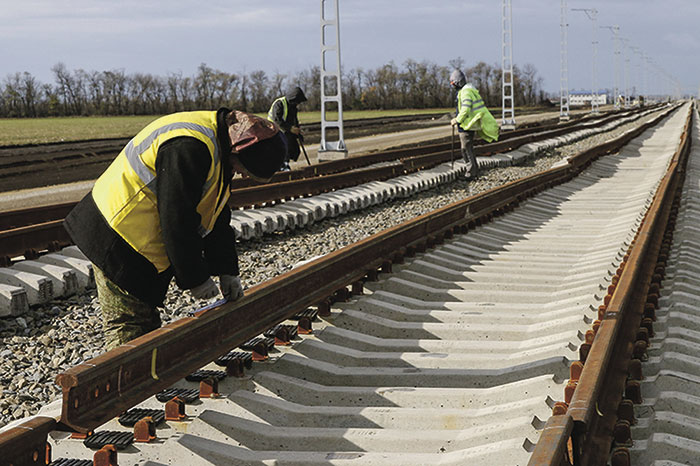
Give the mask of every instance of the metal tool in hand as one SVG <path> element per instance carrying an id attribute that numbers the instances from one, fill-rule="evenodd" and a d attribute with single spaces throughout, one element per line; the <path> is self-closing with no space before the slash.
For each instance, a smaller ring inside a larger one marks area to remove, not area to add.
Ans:
<path id="1" fill-rule="evenodd" d="M 297 138 L 298 141 L 304 155 L 306 159 L 308 165 L 310 166 L 311 164 L 306 151 L 305 148 L 305 147 L 301 139 L 302 138 Z"/>
<path id="2" fill-rule="evenodd" d="M 455 126 L 453 125 L 450 127 L 452 128 L 451 147 L 451 169 L 454 169 L 454 156 L 455 136 Z"/>

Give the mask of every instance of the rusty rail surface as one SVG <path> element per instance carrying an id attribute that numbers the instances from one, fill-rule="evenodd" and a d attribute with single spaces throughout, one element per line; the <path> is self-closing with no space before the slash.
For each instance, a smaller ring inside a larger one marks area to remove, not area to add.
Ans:
<path id="1" fill-rule="evenodd" d="M 231 208 L 244 208 L 279 202 L 285 199 L 296 198 L 317 194 L 376 180 L 382 180 L 438 165 L 452 158 L 449 144 L 437 144 L 408 149 L 400 149 L 385 151 L 375 154 L 325 162 L 289 172 L 279 172 L 273 178 L 272 183 L 263 185 L 257 184 L 248 179 L 236 179 L 232 181 Z M 42 250 L 52 252 L 72 243 L 62 225 L 62 220 L 76 203 L 66 203 L 58 205 L 0 213 L 0 266 L 10 266 L 12 257 L 23 256 L 27 258 L 36 258 Z M 523 145 L 570 132 L 580 122 L 568 122 L 567 124 L 533 128 L 505 133 L 505 139 L 495 143 L 479 145 L 475 148 L 477 155 L 488 155 L 514 149 Z M 588 124 L 590 128 L 603 125 L 617 118 L 617 113 Z M 392 162 L 391 167 L 363 168 L 374 164 Z"/>
<path id="2" fill-rule="evenodd" d="M 0 465 L 23 466 L 46 465 L 50 463 L 50 447 L 47 441 L 47 437 L 50 432 L 56 428 L 57 422 L 55 419 L 48 417 L 36 417 L 25 422 L 2 433 L 0 444 Z"/>
<path id="3" fill-rule="evenodd" d="M 189 317 L 178 320 L 111 351 L 59 374 L 57 380 L 63 391 L 62 413 L 58 425 L 52 418 L 36 418 L 0 435 L 0 451 L 13 456 L 2 456 L 16 466 L 47 464 L 26 460 L 28 451 L 46 443 L 48 430 L 57 429 L 88 432 L 163 389 L 247 340 L 310 306 L 325 305 L 338 290 L 347 290 L 346 286 L 374 276 L 377 270 L 390 271 L 391 264 L 435 244 L 505 211 L 510 210 L 524 199 L 554 185 L 565 182 L 574 177 L 598 157 L 618 150 L 632 139 L 668 116 L 674 109 L 670 109 L 648 123 L 601 146 L 587 150 L 571 158 L 569 164 L 514 181 L 455 203 L 374 235 L 254 287 L 240 301 L 210 306 Z"/>
<path id="4" fill-rule="evenodd" d="M 373 167 L 333 174 L 321 177 L 299 179 L 292 181 L 280 182 L 268 185 L 256 185 L 232 190 L 229 205 L 233 208 L 249 207 L 278 201 L 282 199 L 298 198 L 309 195 L 316 195 L 321 193 L 378 180 L 383 180 L 404 174 L 406 170 L 403 164 L 399 162 L 387 166 Z"/>
<path id="5" fill-rule="evenodd" d="M 635 344 L 647 301 L 647 294 L 657 263 L 657 258 L 670 214 L 672 200 L 682 185 L 684 171 L 691 145 L 690 129 L 692 121 L 693 111 L 691 106 L 678 147 L 641 226 L 620 271 L 617 283 L 604 308 L 604 315 L 587 356 L 583 358 L 583 369 L 566 413 L 553 415 L 547 422 L 529 463 L 530 466 L 593 465 L 606 464 L 609 458 L 613 437 L 613 429 L 618 417 L 618 409 L 625 390 Z"/>

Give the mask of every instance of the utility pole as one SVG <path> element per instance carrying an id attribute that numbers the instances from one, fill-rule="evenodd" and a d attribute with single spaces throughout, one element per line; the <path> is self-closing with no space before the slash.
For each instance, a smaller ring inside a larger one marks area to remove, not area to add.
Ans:
<path id="1" fill-rule="evenodd" d="M 629 86 L 629 65 L 628 46 L 629 40 L 625 38 L 620 39 L 623 43 L 623 58 L 624 64 L 623 77 L 625 91 L 624 102 L 624 109 L 630 109 Z"/>
<path id="2" fill-rule="evenodd" d="M 561 0 L 561 20 L 560 24 L 561 30 L 560 53 L 561 60 L 560 65 L 560 121 L 567 121 L 570 119 L 569 112 L 569 96 L 568 73 L 568 59 L 567 55 L 568 43 L 567 5 L 567 0 Z"/>
<path id="3" fill-rule="evenodd" d="M 651 87 L 653 91 L 654 100 L 658 103 L 662 100 L 662 82 L 661 69 L 653 60 L 651 61 L 653 72 L 652 79 L 652 83 Z"/>
<path id="4" fill-rule="evenodd" d="M 639 73 L 641 76 L 641 83 L 637 93 L 640 106 L 642 101 L 646 102 L 646 78 L 645 59 L 645 55 L 643 51 L 638 47 L 632 46 L 631 48 L 639 57 Z"/>
<path id="5" fill-rule="evenodd" d="M 603 26 L 603 28 L 607 28 L 613 33 L 614 47 L 614 82 L 612 99 L 613 101 L 614 107 L 617 111 L 620 107 L 619 101 L 618 99 L 620 92 L 619 84 L 620 80 L 620 58 L 619 33 L 619 26 L 615 25 L 611 26 Z"/>
<path id="6" fill-rule="evenodd" d="M 592 75 L 591 98 L 591 113 L 595 114 L 599 112 L 598 95 L 597 72 L 597 50 L 598 46 L 597 35 L 597 22 L 598 10 L 594 8 L 593 9 L 583 8 L 578 8 L 571 11 L 583 11 L 591 21 L 593 25 L 592 46 Z"/>
<path id="7" fill-rule="evenodd" d="M 508 130 L 515 129 L 514 104 L 513 70 L 512 51 L 512 0 L 503 0 L 502 11 L 502 115 L 501 130 Z"/>
<path id="8" fill-rule="evenodd" d="M 340 46 L 339 21 L 339 9 L 338 0 L 320 0 L 321 14 L 321 60 L 320 75 L 321 97 L 321 139 L 318 154 L 331 152 L 340 153 L 343 157 L 347 156 L 347 150 L 344 142 L 343 127 Z M 334 127 L 338 132 L 338 141 L 328 141 L 326 130 Z M 326 112 L 336 110 L 338 115 L 336 120 L 329 120 Z M 326 106 L 331 103 L 331 110 Z M 335 104 L 336 108 L 332 108 Z"/>
<path id="9" fill-rule="evenodd" d="M 636 73 L 634 73 L 635 81 L 640 87 L 637 89 L 636 86 L 632 86 L 637 90 L 637 96 L 639 102 L 641 103 L 640 96 L 642 96 L 644 91 L 643 90 L 643 68 L 642 70 L 643 62 L 643 54 L 640 48 L 635 46 L 630 47 L 634 54 L 638 55 L 640 59 L 638 63 L 638 69 Z M 640 85 L 639 80 L 641 74 L 642 79 L 642 83 Z"/>
<path id="10" fill-rule="evenodd" d="M 643 79 L 645 91 L 645 97 L 644 99 L 646 104 L 650 97 L 651 93 L 651 82 L 652 78 L 650 75 L 650 68 L 652 64 L 651 60 L 648 55 L 644 52 L 644 74 Z"/>
<path id="11" fill-rule="evenodd" d="M 648 74 L 648 89 L 647 87 L 648 98 L 655 100 L 654 96 L 656 87 L 655 86 L 655 68 L 654 70 L 655 65 L 653 61 L 650 57 L 647 57 L 647 62 L 649 67 L 647 72 Z"/>

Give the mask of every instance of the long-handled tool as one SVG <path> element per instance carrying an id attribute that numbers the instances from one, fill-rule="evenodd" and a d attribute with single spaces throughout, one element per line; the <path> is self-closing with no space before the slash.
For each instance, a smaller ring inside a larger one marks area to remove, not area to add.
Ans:
<path id="1" fill-rule="evenodd" d="M 451 149 L 451 169 L 454 169 L 454 155 L 455 137 L 455 127 L 453 124 L 452 126 Z"/>
<path id="2" fill-rule="evenodd" d="M 311 164 L 304 146 L 303 142 L 299 139 L 298 140 L 299 144 L 306 159 L 308 165 L 310 166 Z"/>

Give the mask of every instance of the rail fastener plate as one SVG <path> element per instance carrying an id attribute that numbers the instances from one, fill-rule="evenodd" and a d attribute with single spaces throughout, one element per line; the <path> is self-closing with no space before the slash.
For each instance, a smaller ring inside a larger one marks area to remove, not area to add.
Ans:
<path id="1" fill-rule="evenodd" d="M 160 392 L 156 395 L 156 399 L 161 402 L 165 403 L 176 397 L 180 398 L 186 403 L 191 403 L 195 401 L 199 398 L 199 389 L 175 388 L 169 388 Z"/>
<path id="2" fill-rule="evenodd" d="M 219 381 L 223 380 L 227 375 L 225 371 L 200 369 L 185 377 L 185 380 L 192 382 L 200 382 L 203 380 L 210 378 L 214 378 Z"/>
<path id="3" fill-rule="evenodd" d="M 87 437 L 84 441 L 84 445 L 89 448 L 98 450 L 107 445 L 113 445 L 118 450 L 123 450 L 133 443 L 134 437 L 133 432 L 105 431 L 97 432 Z"/>
<path id="4" fill-rule="evenodd" d="M 155 425 L 162 423 L 165 419 L 165 414 L 164 410 L 160 409 L 133 408 L 118 417 L 118 422 L 125 427 L 133 427 L 137 422 L 145 417 L 151 417 Z"/>

